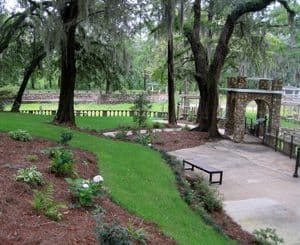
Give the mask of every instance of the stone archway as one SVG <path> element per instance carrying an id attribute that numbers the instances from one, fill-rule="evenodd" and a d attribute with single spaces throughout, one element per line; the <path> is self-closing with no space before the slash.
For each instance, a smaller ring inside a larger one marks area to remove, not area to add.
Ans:
<path id="1" fill-rule="evenodd" d="M 266 104 L 269 108 L 269 125 L 267 129 L 269 133 L 275 134 L 279 128 L 280 124 L 280 111 L 282 92 L 282 82 L 279 80 L 263 79 L 259 79 L 258 89 L 247 89 L 247 77 L 232 77 L 228 79 L 227 90 L 226 120 L 225 127 L 225 134 L 231 136 L 235 142 L 242 142 L 244 137 L 245 131 L 245 119 L 246 107 L 249 102 L 254 100 L 257 104 L 257 116 L 262 117 L 266 115 L 267 111 Z"/>

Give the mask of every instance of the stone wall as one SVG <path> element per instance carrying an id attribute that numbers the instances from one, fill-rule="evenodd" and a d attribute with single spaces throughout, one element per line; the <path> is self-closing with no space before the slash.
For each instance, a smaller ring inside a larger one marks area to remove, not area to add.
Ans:
<path id="1" fill-rule="evenodd" d="M 137 94 L 100 94 L 99 92 L 89 91 L 75 91 L 75 95 L 74 100 L 78 103 L 89 103 L 108 104 L 131 103 L 137 98 Z M 23 97 L 23 102 L 58 102 L 59 98 L 59 92 L 52 92 L 30 93 L 26 92 Z M 149 101 L 152 103 L 164 102 L 167 101 L 167 94 L 151 94 L 147 96 Z"/>

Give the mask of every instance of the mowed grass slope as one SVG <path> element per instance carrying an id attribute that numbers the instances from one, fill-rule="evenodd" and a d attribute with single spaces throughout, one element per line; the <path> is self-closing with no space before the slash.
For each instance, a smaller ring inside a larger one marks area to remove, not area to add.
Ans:
<path id="1" fill-rule="evenodd" d="M 177 190 L 175 182 L 175 177 L 167 165 L 163 161 L 158 153 L 146 147 L 139 145 L 105 139 L 74 131 L 74 138 L 70 145 L 92 152 L 97 155 L 99 161 L 100 173 L 104 176 L 105 184 L 109 191 L 112 198 L 122 206 L 131 212 L 147 220 L 152 221 L 158 224 L 162 231 L 176 240 L 181 244 L 201 244 L 205 245 L 210 244 L 229 244 L 233 243 L 202 222 L 198 216 L 193 213 L 181 198 Z M 9 131 L 19 129 L 26 129 L 34 136 L 45 138 L 51 140 L 57 140 L 62 129 L 59 127 L 46 123 L 51 119 L 47 117 L 28 115 L 23 115 L 8 113 L 0 113 L 0 131 Z"/>

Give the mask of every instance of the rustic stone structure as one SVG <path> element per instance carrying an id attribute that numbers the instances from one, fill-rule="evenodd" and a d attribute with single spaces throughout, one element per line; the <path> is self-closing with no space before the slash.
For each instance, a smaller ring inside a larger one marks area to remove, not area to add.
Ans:
<path id="1" fill-rule="evenodd" d="M 227 98 L 226 113 L 225 134 L 232 136 L 235 142 L 239 142 L 243 141 L 245 130 L 245 115 L 247 104 L 252 101 L 255 101 L 257 104 L 257 118 L 264 118 L 268 112 L 269 116 L 268 121 L 268 125 L 267 129 L 269 133 L 275 134 L 279 128 L 280 124 L 280 111 L 282 92 L 282 83 L 280 80 L 260 79 L 258 89 L 248 89 L 246 77 L 232 77 L 228 78 L 227 85 Z"/>

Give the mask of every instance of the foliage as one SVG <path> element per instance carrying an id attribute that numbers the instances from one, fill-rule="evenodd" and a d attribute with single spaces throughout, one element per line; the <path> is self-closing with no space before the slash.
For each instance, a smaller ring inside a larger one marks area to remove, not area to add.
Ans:
<path id="1" fill-rule="evenodd" d="M 65 209 L 66 207 L 65 205 L 55 201 L 53 196 L 54 194 L 54 189 L 53 184 L 48 184 L 44 189 L 40 191 L 38 190 L 33 190 L 34 192 L 34 197 L 32 203 L 33 208 L 39 213 L 43 214 L 50 219 L 56 221 L 60 221 L 62 218 L 62 214 L 58 211 L 61 209 Z"/>
<path id="2" fill-rule="evenodd" d="M 92 181 L 79 178 L 75 179 L 66 178 L 66 180 L 69 185 L 69 189 L 72 195 L 80 206 L 89 206 L 93 205 L 93 199 L 97 196 L 101 195 L 103 193 L 102 190 L 102 186 L 103 178 L 99 175 L 98 175 L 94 177 Z"/>
<path id="3" fill-rule="evenodd" d="M 73 136 L 73 132 L 70 130 L 65 130 L 61 132 L 60 137 L 59 143 L 63 145 L 68 145 L 68 143 L 71 139 L 72 141 Z"/>
<path id="4" fill-rule="evenodd" d="M 274 245 L 283 244 L 284 242 L 284 240 L 278 236 L 275 229 L 267 228 L 265 229 L 254 230 L 253 234 L 255 235 L 255 240 L 256 244 L 261 245 Z"/>
<path id="5" fill-rule="evenodd" d="M 102 220 L 101 216 L 99 221 L 98 219 L 98 224 L 95 230 L 95 233 L 97 238 L 100 242 L 101 244 L 108 245 L 129 245 L 138 243 L 139 244 L 146 244 L 146 234 L 143 229 L 143 228 L 136 229 L 133 225 L 132 223 L 129 223 L 127 227 L 124 227 L 119 225 L 115 223 L 111 224 L 111 225 L 102 221 Z"/>
<path id="6" fill-rule="evenodd" d="M 42 150 L 44 151 L 42 152 L 46 154 L 48 158 L 53 158 L 58 154 L 60 153 L 57 153 L 63 150 L 63 147 L 50 147 L 48 148 L 44 150 Z"/>
<path id="7" fill-rule="evenodd" d="M 19 169 L 17 172 L 17 176 L 16 174 L 15 178 L 17 181 L 21 181 L 29 184 L 36 185 L 42 185 L 44 181 L 44 179 L 42 173 L 38 171 L 36 166 L 32 166 L 28 168 Z"/>
<path id="8" fill-rule="evenodd" d="M 62 176 L 67 175 L 72 176 L 76 175 L 75 168 L 75 164 L 73 159 L 73 155 L 72 151 L 66 149 L 60 148 L 56 148 L 56 149 L 53 153 L 52 159 L 51 162 L 50 171 L 54 173 L 59 176 Z"/>
<path id="9" fill-rule="evenodd" d="M 37 162 L 38 160 L 38 156 L 36 155 L 27 155 L 25 159 L 27 160 L 25 161 L 33 162 Z"/>
<path id="10" fill-rule="evenodd" d="M 210 212 L 223 210 L 222 209 L 223 205 L 222 204 L 222 200 L 219 193 L 216 188 L 211 187 L 204 179 L 200 178 L 194 184 L 193 182 L 192 188 L 195 190 L 195 194 L 203 204 L 206 210 Z"/>
<path id="11" fill-rule="evenodd" d="M 32 136 L 25 130 L 19 129 L 15 131 L 12 131 L 9 133 L 11 138 L 15 140 L 25 142 L 30 141 L 32 140 Z"/>
<path id="12" fill-rule="evenodd" d="M 127 130 L 123 128 L 120 128 L 120 130 L 116 132 L 115 137 L 117 139 L 122 139 L 123 140 L 127 138 Z"/>
<path id="13" fill-rule="evenodd" d="M 95 136 L 82 132 L 74 131 L 75 140 L 70 142 L 70 145 L 86 150 L 95 154 L 98 159 L 101 159 L 101 170 L 104 174 L 106 186 L 109 190 L 111 198 L 119 203 L 126 209 L 148 220 L 151 220 L 159 225 L 164 233 L 169 235 L 173 238 L 180 244 L 198 245 L 201 244 L 235 244 L 223 236 L 214 231 L 214 229 L 204 223 L 201 218 L 194 213 L 182 199 L 179 194 L 176 184 L 177 174 L 175 177 L 170 168 L 161 157 L 159 153 L 141 145 L 128 143 Z M 61 128 L 44 122 L 51 121 L 51 116 L 43 116 L 22 114 L 6 113 L 0 113 L 0 131 L 5 131 L 14 130 L 21 127 L 28 130 L 33 130 L 35 136 L 55 141 L 60 133 Z M 93 120 L 96 122 L 102 121 L 97 118 L 82 118 L 82 126 L 89 124 Z M 115 125 L 119 124 L 119 118 L 109 118 Z M 178 163 L 178 171 L 182 171 L 182 164 Z M 194 232 L 201 230 L 201 232 Z"/>
<path id="14" fill-rule="evenodd" d="M 147 99 L 145 94 L 138 94 L 136 100 L 135 98 L 134 105 L 130 108 L 135 111 L 133 118 L 133 120 L 138 126 L 140 128 L 146 125 L 147 115 L 147 113 L 151 107 L 150 103 Z"/>
<path id="15" fill-rule="evenodd" d="M 140 144 L 145 145 L 151 144 L 153 139 L 152 134 L 148 134 L 150 133 L 146 134 L 138 133 L 136 137 L 135 141 Z"/>
<path id="16" fill-rule="evenodd" d="M 159 122 L 155 121 L 157 122 L 153 122 L 153 128 L 156 129 L 161 129 L 165 128 L 165 125 L 163 123 Z"/>

